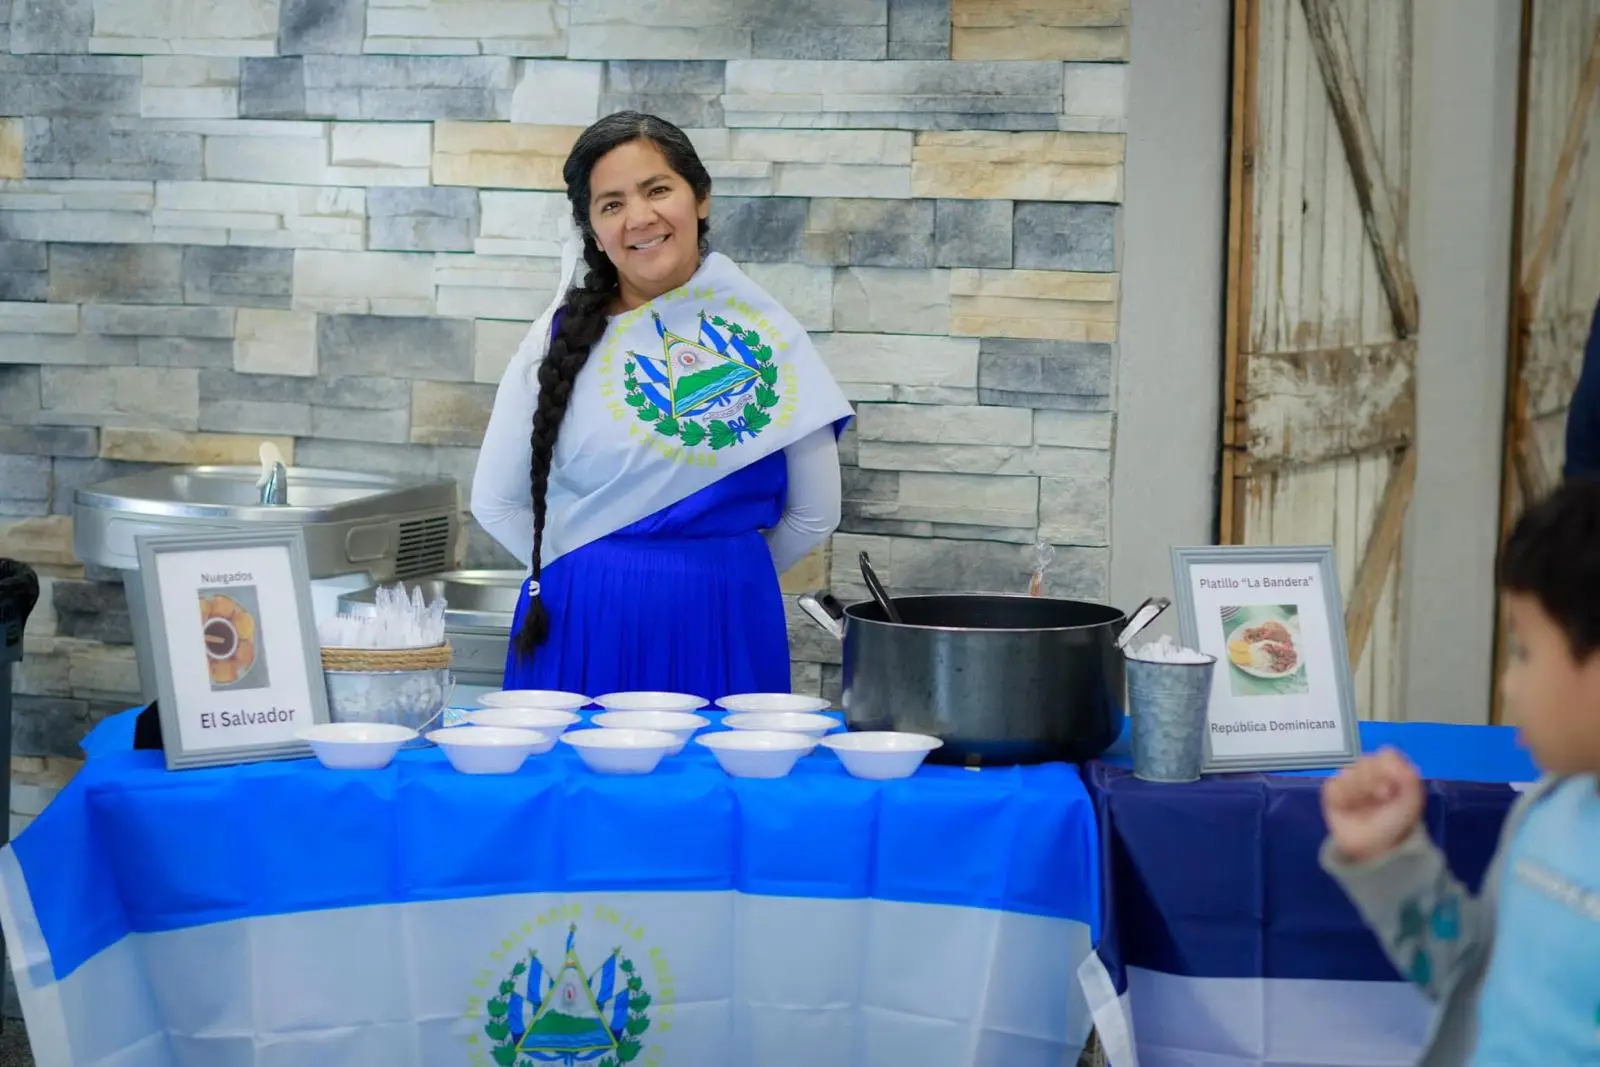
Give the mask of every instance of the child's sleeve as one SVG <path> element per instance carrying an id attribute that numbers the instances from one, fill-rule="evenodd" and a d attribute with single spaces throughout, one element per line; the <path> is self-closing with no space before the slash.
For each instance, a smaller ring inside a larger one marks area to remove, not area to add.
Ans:
<path id="1" fill-rule="evenodd" d="M 1378 938 L 1399 973 L 1436 1001 L 1446 997 L 1466 965 L 1487 942 L 1492 917 L 1485 914 L 1481 903 L 1448 870 L 1444 857 L 1420 825 L 1402 844 L 1381 857 L 1362 863 L 1351 863 L 1340 857 L 1331 839 L 1324 842 L 1319 858 L 1321 866 L 1339 883 Z"/>

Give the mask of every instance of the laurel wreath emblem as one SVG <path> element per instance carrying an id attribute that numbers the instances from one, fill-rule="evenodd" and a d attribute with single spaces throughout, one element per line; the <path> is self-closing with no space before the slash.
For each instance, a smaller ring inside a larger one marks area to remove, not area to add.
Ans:
<path id="1" fill-rule="evenodd" d="M 488 1000 L 486 1007 L 488 1019 L 483 1031 L 492 1043 L 491 1056 L 498 1067 L 542 1067 L 537 1061 L 517 1046 L 508 1017 L 516 981 L 528 972 L 528 962 L 520 959 L 498 986 L 498 995 Z M 641 1038 L 652 1024 L 647 1012 L 652 1000 L 632 960 L 619 954 L 617 967 L 624 974 L 628 1000 L 628 1014 L 620 1034 L 616 1035 L 617 1046 L 615 1055 L 607 1054 L 595 1067 L 620 1067 L 635 1060 L 643 1049 Z M 537 953 L 530 953 L 530 959 L 537 959 Z"/>
<path id="2" fill-rule="evenodd" d="M 744 404 L 738 416 L 728 419 L 675 418 L 652 403 L 639 384 L 635 359 L 629 358 L 624 363 L 625 402 L 633 408 L 639 421 L 651 426 L 661 436 L 675 438 L 691 449 L 706 443 L 713 451 L 725 449 L 745 437 L 756 437 L 772 422 L 772 409 L 780 402 L 777 390 L 778 370 L 773 363 L 773 350 L 757 332 L 719 316 L 711 316 L 708 321 L 739 339 L 755 360 L 758 382 L 751 399 Z"/>

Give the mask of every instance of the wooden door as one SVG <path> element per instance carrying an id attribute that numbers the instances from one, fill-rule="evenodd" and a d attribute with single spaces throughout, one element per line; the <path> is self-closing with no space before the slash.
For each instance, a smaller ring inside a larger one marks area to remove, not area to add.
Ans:
<path id="1" fill-rule="evenodd" d="M 1413 487 L 1418 304 L 1406 250 L 1411 112 L 1412 0 L 1236 0 L 1235 59 L 1220 539 L 1229 544 L 1333 544 L 1339 566 L 1358 705 L 1364 718 L 1396 718 L 1401 679 L 1400 583 L 1403 526 Z"/>
<path id="2" fill-rule="evenodd" d="M 1600 0 L 1524 0 L 1523 37 L 1517 171 L 1516 271 L 1512 303 L 1502 501 L 1502 536 L 1527 500 L 1538 498 L 1557 484 L 1562 470 L 1566 416 L 1600 289 L 1600 162 L 1590 158 L 1600 87 Z M 1497 686 L 1493 705 L 1495 722 L 1503 718 Z M 1503 655 L 1504 639 L 1497 639 L 1497 658 Z"/>

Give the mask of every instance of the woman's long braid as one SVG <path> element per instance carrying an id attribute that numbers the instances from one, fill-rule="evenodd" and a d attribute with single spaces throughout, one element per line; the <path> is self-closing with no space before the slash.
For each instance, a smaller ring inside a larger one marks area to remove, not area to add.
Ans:
<path id="1" fill-rule="evenodd" d="M 584 258 L 589 269 L 582 285 L 571 289 L 559 313 L 559 323 L 538 373 L 539 393 L 532 426 L 530 475 L 534 518 L 532 577 L 537 584 L 541 576 L 541 555 L 547 508 L 547 489 L 555 444 L 578 376 L 607 327 L 607 312 L 619 289 L 616 268 L 590 237 L 585 237 Z M 527 657 L 546 640 L 549 630 L 549 615 L 538 592 L 533 593 L 516 639 L 517 651 Z"/>
<path id="2" fill-rule="evenodd" d="M 598 120 L 580 135 L 562 170 L 575 225 L 584 235 L 584 259 L 588 269 L 584 282 L 567 294 L 559 314 L 559 321 L 538 374 L 539 394 L 532 425 L 530 474 L 534 524 L 531 569 L 536 584 L 542 576 L 541 557 L 547 510 L 547 494 L 552 458 L 577 377 L 608 326 L 607 316 L 619 294 L 619 276 L 613 262 L 597 245 L 590 224 L 590 177 L 597 160 L 621 145 L 641 140 L 650 142 L 663 154 L 672 170 L 690 185 L 697 202 L 705 202 L 711 193 L 711 178 L 689 138 L 680 128 L 656 116 L 625 110 Z M 527 658 L 543 643 L 549 634 L 550 620 L 540 594 L 534 593 L 514 641 L 518 654 Z M 709 223 L 703 218 L 698 223 L 698 245 L 702 256 L 708 252 Z"/>

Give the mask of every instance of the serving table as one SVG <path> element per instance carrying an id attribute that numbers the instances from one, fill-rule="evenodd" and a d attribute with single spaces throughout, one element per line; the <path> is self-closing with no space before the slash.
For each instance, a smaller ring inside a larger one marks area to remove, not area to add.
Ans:
<path id="1" fill-rule="evenodd" d="M 1075 973 L 1097 934 L 1101 886 L 1093 807 L 1076 768 L 1061 764 L 979 771 L 925 765 L 912 779 L 879 783 L 854 779 L 820 749 L 782 780 L 731 779 L 694 743 L 645 777 L 598 777 L 564 744 L 506 776 L 462 776 L 435 749 L 404 751 L 384 771 L 330 772 L 309 759 L 167 772 L 159 752 L 128 750 L 131 718 L 91 736 L 85 768 L 0 858 L 0 911 L 30 1035 L 41 1063 L 104 1067 L 204 1064 L 208 1067 L 695 1064 L 1056 1067 L 1073 1059 L 1089 1028 Z"/>

